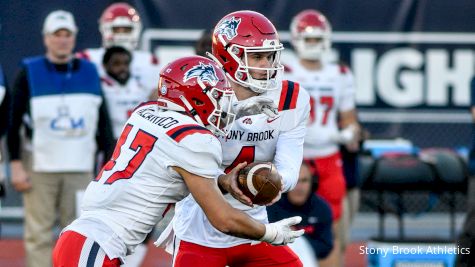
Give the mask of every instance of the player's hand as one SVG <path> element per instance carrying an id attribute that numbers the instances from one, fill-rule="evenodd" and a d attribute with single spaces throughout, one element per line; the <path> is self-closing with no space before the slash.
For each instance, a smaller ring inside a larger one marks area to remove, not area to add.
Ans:
<path id="1" fill-rule="evenodd" d="M 303 217 L 297 216 L 288 218 L 269 224 L 265 224 L 266 230 L 265 235 L 259 240 L 270 243 L 274 245 L 285 245 L 294 242 L 296 238 L 301 237 L 304 233 L 304 229 L 298 230 L 292 230 L 291 227 L 301 222 L 302 218 Z"/>
<path id="2" fill-rule="evenodd" d="M 26 171 L 24 170 L 22 162 L 18 160 L 15 160 L 10 163 L 12 177 L 11 178 L 11 182 L 15 190 L 19 192 L 24 192 L 29 190 L 32 186 L 31 182 Z"/>
<path id="3" fill-rule="evenodd" d="M 273 100 L 267 97 L 263 96 L 255 96 L 244 100 L 235 102 L 233 105 L 233 110 L 236 115 L 236 119 L 246 116 L 254 115 L 263 113 L 272 119 L 278 117 L 279 113 L 278 114 L 278 109 L 276 105 Z"/>
<path id="4" fill-rule="evenodd" d="M 253 204 L 250 198 L 244 195 L 242 191 L 238 188 L 238 182 L 237 182 L 239 171 L 247 165 L 247 161 L 242 163 L 238 164 L 232 171 L 225 175 L 221 175 L 218 179 L 218 182 L 221 187 L 229 193 L 236 199 L 245 205 L 252 207 Z"/>
<path id="5" fill-rule="evenodd" d="M 352 124 L 338 132 L 333 135 L 330 136 L 330 140 L 336 143 L 343 144 L 348 144 L 357 142 L 358 136 L 357 137 L 358 130 L 357 126 Z"/>

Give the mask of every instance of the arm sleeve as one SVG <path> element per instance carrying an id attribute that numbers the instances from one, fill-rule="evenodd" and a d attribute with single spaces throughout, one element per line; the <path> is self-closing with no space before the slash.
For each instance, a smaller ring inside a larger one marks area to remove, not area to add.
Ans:
<path id="1" fill-rule="evenodd" d="M 318 222 L 314 226 L 315 231 L 311 234 L 307 234 L 306 236 L 313 248 L 318 259 L 322 259 L 327 257 L 330 253 L 333 248 L 332 218 L 331 210 L 327 203 L 322 199 L 317 196 L 312 196 L 311 200 L 313 208 L 311 212 L 318 218 Z"/>
<path id="2" fill-rule="evenodd" d="M 26 70 L 22 69 L 18 74 L 15 81 L 12 93 L 10 115 L 11 120 L 11 124 L 7 134 L 8 152 L 9 152 L 10 160 L 18 160 L 21 156 L 20 152 L 21 150 L 20 129 L 23 122 L 23 117 L 25 113 L 29 112 L 29 100 L 30 96 Z"/>
<path id="3" fill-rule="evenodd" d="M 6 133 L 9 127 L 10 121 L 10 113 L 9 115 L 10 109 L 10 101 L 11 103 L 9 89 L 7 85 L 7 82 L 5 80 L 5 84 L 1 90 L 4 90 L 3 99 L 0 100 L 1 101 L 0 106 L 0 138 Z M 4 73 L 0 73 L 1 76 Z M 2 87 L 0 84 L 0 88 Z"/>
<path id="4" fill-rule="evenodd" d="M 102 102 L 99 109 L 99 118 L 97 131 L 96 135 L 96 139 L 98 150 L 104 152 L 104 157 L 107 161 L 111 157 L 115 144 L 114 135 L 113 137 L 112 127 L 110 119 L 108 112 L 107 105 L 105 98 L 102 95 Z"/>
<path id="5" fill-rule="evenodd" d="M 194 134 L 186 137 L 180 141 L 178 148 L 173 151 L 171 159 L 167 165 L 170 166 L 177 166 L 191 173 L 202 177 L 214 179 L 218 178 L 217 174 L 221 172 L 219 168 L 222 162 L 222 151 L 220 142 L 215 137 L 210 134 Z"/>
<path id="6" fill-rule="evenodd" d="M 282 123 L 295 125 L 294 127 L 286 131 L 282 131 L 279 136 L 276 147 L 276 151 L 274 159 L 274 163 L 279 173 L 283 179 L 283 193 L 293 189 L 297 182 L 300 168 L 303 158 L 303 146 L 306 133 L 306 126 L 310 111 L 309 96 L 307 92 L 302 88 L 300 89 L 299 98 L 297 104 L 297 109 L 288 111 L 294 113 L 294 116 L 283 117 Z"/>
<path id="7" fill-rule="evenodd" d="M 342 89 L 340 97 L 340 104 L 338 108 L 340 112 L 348 111 L 354 109 L 355 109 L 355 85 L 353 76 L 348 67 L 346 72 L 341 74 L 342 84 Z"/>

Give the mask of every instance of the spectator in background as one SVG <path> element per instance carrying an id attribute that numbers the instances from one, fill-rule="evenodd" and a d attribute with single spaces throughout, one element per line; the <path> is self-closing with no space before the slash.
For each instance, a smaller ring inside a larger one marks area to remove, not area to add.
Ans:
<path id="1" fill-rule="evenodd" d="M 114 46 L 107 49 L 105 53 L 102 61 L 105 73 L 101 78 L 102 88 L 107 105 L 113 128 L 115 141 L 119 138 L 121 131 L 130 115 L 139 104 L 148 100 L 149 95 L 149 91 L 145 89 L 136 76 L 131 76 L 130 69 L 130 64 L 132 60 L 132 55 L 129 51 L 122 47 Z"/>
<path id="2" fill-rule="evenodd" d="M 12 99 L 12 122 L 8 134 L 8 147 L 11 163 L 12 184 L 15 189 L 23 194 L 25 230 L 24 237 L 27 263 L 27 267 L 52 267 L 53 228 L 59 211 L 60 226 L 65 227 L 75 219 L 75 195 L 78 190 L 84 190 L 93 177 L 94 159 L 97 145 L 109 155 L 113 147 L 111 130 L 97 72 L 93 64 L 81 59 L 75 59 L 72 52 L 75 44 L 77 29 L 72 13 L 61 10 L 50 12 L 43 24 L 43 38 L 46 49 L 45 55 L 23 59 L 22 68 L 15 81 Z M 31 153 L 20 153 L 21 146 L 20 129 L 24 125 L 31 143 Z M 23 119 L 26 114 L 29 120 Z"/>
<path id="3" fill-rule="evenodd" d="M 10 118 L 10 111 L 9 107 L 10 103 L 10 96 L 4 76 L 3 70 L 0 65 L 0 197 L 3 197 L 5 194 L 5 186 L 4 182 L 5 178 L 5 163 L 4 154 L 2 150 L 2 139 L 8 130 Z"/>
<path id="4" fill-rule="evenodd" d="M 142 25 L 140 17 L 136 9 L 124 2 L 118 2 L 111 5 L 104 10 L 99 20 L 99 30 L 102 36 L 102 47 L 98 48 L 93 48 L 87 49 L 82 52 L 78 53 L 78 56 L 89 60 L 96 65 L 101 77 L 105 74 L 102 63 L 104 55 L 106 49 L 113 46 L 120 46 L 128 50 L 132 55 L 132 61 L 130 67 L 131 74 L 138 79 L 144 88 L 148 90 L 150 95 L 149 99 L 156 100 L 158 96 L 156 88 L 158 83 L 158 74 L 160 70 L 158 59 L 150 51 L 142 51 L 137 49 L 142 29 Z"/>
<path id="5" fill-rule="evenodd" d="M 212 31 L 209 29 L 202 31 L 202 34 L 195 44 L 194 48 L 195 50 L 196 55 L 207 57 L 207 52 L 211 53 L 212 47 Z"/>
<path id="6" fill-rule="evenodd" d="M 300 168 L 298 183 L 295 188 L 287 193 L 282 195 L 282 197 L 278 202 L 271 206 L 267 207 L 268 214 L 270 222 L 277 221 L 290 216 L 302 216 L 302 222 L 294 227 L 305 230 L 304 238 L 309 242 L 312 248 L 313 255 L 299 255 L 300 248 L 296 248 L 297 242 L 293 244 L 289 245 L 297 254 L 301 259 L 308 258 L 312 258 L 323 259 L 327 257 L 333 248 L 332 223 L 332 214 L 329 205 L 320 197 L 312 193 L 318 188 L 318 177 L 313 176 L 311 169 L 306 163 L 303 163 Z M 318 266 L 315 261 L 312 266 Z M 305 267 L 309 266 L 303 261 Z"/>
<path id="7" fill-rule="evenodd" d="M 6 81 L 4 75 L 2 67 L 0 65 L 0 139 L 6 133 L 9 125 L 10 115 L 9 104 L 10 106 L 10 96 Z"/>
<path id="8" fill-rule="evenodd" d="M 326 200 L 332 209 L 333 218 L 334 248 L 331 254 L 325 261 L 321 261 L 321 266 L 339 267 L 343 265 L 344 243 L 342 239 L 343 233 L 340 231 L 343 211 L 343 205 L 346 192 L 345 178 L 342 167 L 342 159 L 339 149 L 339 144 L 343 145 L 350 151 L 357 152 L 359 145 L 360 128 L 357 119 L 354 95 L 355 88 L 351 71 L 346 65 L 329 62 L 326 58 L 331 49 L 331 26 L 325 16 L 316 10 L 304 10 L 295 16 L 291 23 L 292 44 L 298 56 L 298 60 L 291 62 L 286 62 L 288 67 L 285 79 L 298 81 L 310 94 L 311 111 L 304 146 L 304 158 L 308 161 L 314 172 L 319 178 L 320 185 L 316 193 Z"/>
<path id="9" fill-rule="evenodd" d="M 340 152 L 342 157 L 343 169 L 346 185 L 346 195 L 343 201 L 343 206 L 341 222 L 339 228 L 342 252 L 345 251 L 351 240 L 350 231 L 351 225 L 359 209 L 360 203 L 360 193 L 359 160 L 360 145 L 357 150 L 349 150 L 345 145 L 340 145 Z"/>
<path id="10" fill-rule="evenodd" d="M 468 199 L 467 208 L 467 213 L 462 231 L 456 244 L 466 252 L 469 250 L 469 254 L 463 253 L 465 254 L 460 253 L 456 255 L 456 260 L 455 267 L 470 267 L 475 266 L 475 75 L 471 81 L 470 87 L 471 89 L 471 99 L 470 110 L 472 117 L 473 124 L 472 131 L 472 142 L 469 157 L 469 171 L 470 175 L 469 180 L 469 184 L 467 194 Z"/>

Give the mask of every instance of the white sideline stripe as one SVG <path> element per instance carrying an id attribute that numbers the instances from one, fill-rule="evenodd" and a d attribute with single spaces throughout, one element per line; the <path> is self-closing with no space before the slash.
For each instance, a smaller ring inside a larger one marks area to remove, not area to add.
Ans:
<path id="1" fill-rule="evenodd" d="M 269 164 L 258 164 L 252 168 L 251 169 L 248 174 L 246 178 L 247 185 L 249 190 L 252 194 L 252 195 L 256 196 L 258 192 L 254 186 L 252 177 L 254 176 L 254 173 L 257 169 L 262 168 L 266 168 L 270 169 L 270 168 Z M 249 179 L 250 178 L 252 179 Z"/>
<path id="2" fill-rule="evenodd" d="M 399 123 L 467 123 L 472 123 L 471 115 L 467 112 L 455 112 L 445 111 L 441 112 L 433 111 L 413 111 L 409 110 L 404 112 L 385 111 L 379 110 L 373 111 L 359 111 L 358 114 L 359 119 L 364 123 L 367 122 L 376 122 Z"/>
<path id="3" fill-rule="evenodd" d="M 435 32 L 431 33 L 423 32 L 394 32 L 390 33 L 386 32 L 334 32 L 332 35 L 332 41 L 336 43 L 417 43 L 440 44 L 475 44 L 475 33 L 459 32 L 454 33 L 448 32 Z M 141 46 L 143 50 L 150 51 L 151 45 L 151 40 L 168 41 L 195 41 L 200 37 L 203 30 L 191 29 L 163 29 L 151 28 L 144 31 L 141 40 Z M 290 41 L 290 31 L 279 31 L 279 35 L 282 41 Z"/>

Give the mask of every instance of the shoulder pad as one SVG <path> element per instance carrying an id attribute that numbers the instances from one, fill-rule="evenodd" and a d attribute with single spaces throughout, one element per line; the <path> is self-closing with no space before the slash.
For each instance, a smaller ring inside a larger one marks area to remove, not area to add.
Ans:
<path id="1" fill-rule="evenodd" d="M 90 60 L 90 55 L 86 52 L 88 51 L 81 51 L 79 52 L 78 52 L 74 55 L 78 58 L 83 59 Z"/>
<path id="2" fill-rule="evenodd" d="M 167 131 L 166 134 L 172 139 L 176 142 L 178 143 L 184 139 L 186 137 L 190 135 L 197 134 L 206 134 L 214 136 L 214 134 L 209 130 L 204 127 L 201 126 L 196 124 L 183 124 L 175 127 Z"/>
<path id="3" fill-rule="evenodd" d="M 113 86 L 113 81 L 107 77 L 101 77 L 100 80 L 101 78 L 101 82 L 102 82 L 109 86 Z"/>
<path id="4" fill-rule="evenodd" d="M 158 102 L 156 101 L 146 101 L 148 102 L 143 102 L 136 107 L 135 108 L 133 111 L 134 112 L 139 109 L 145 106 L 154 105 L 158 106 Z"/>
<path id="5" fill-rule="evenodd" d="M 153 65 L 157 65 L 159 64 L 159 60 L 158 57 L 156 57 L 153 53 L 151 56 L 151 64 Z"/>
<path id="6" fill-rule="evenodd" d="M 293 69 L 287 64 L 282 65 L 284 66 L 284 72 L 287 73 L 292 73 L 293 71 Z"/>
<path id="7" fill-rule="evenodd" d="M 343 63 L 339 63 L 338 66 L 339 64 L 339 70 L 341 74 L 347 74 L 349 72 L 349 68 L 348 65 L 347 65 Z"/>

